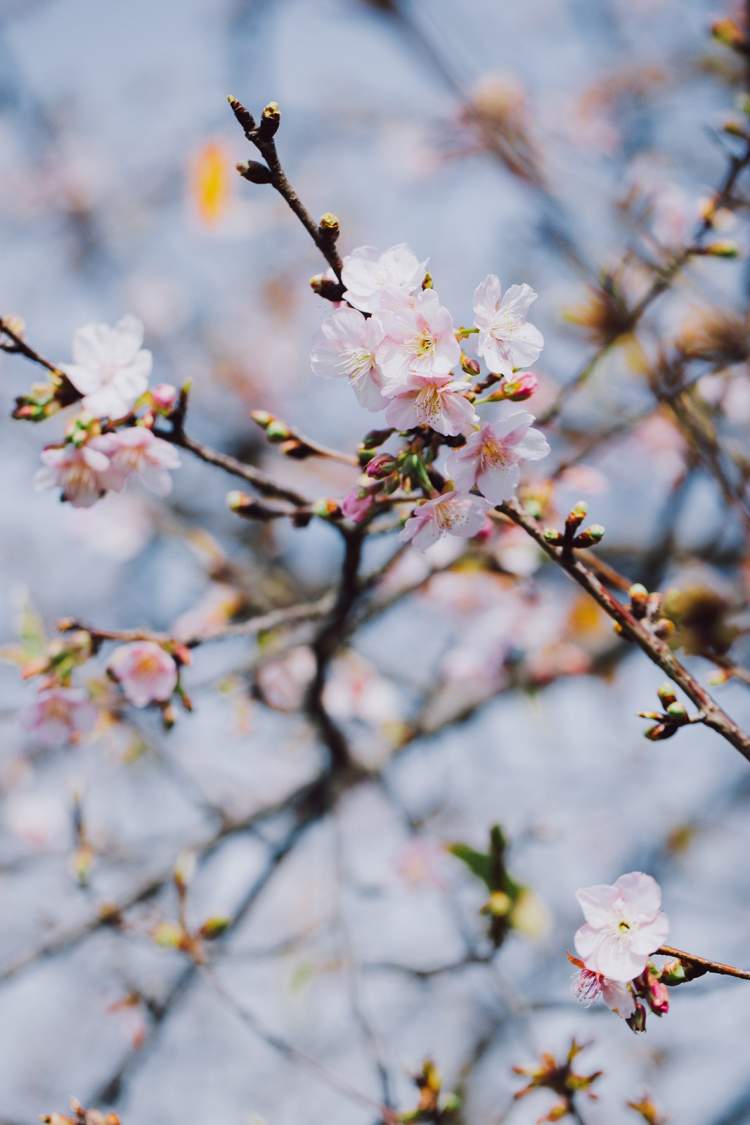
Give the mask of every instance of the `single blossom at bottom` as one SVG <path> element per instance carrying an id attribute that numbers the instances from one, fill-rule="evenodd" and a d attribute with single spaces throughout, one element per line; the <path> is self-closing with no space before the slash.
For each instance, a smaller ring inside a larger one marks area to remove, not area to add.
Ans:
<path id="1" fill-rule="evenodd" d="M 460 489 L 468 490 L 476 485 L 485 497 L 495 505 L 512 498 L 520 480 L 522 461 L 541 459 L 549 453 L 550 447 L 544 435 L 532 426 L 535 416 L 525 411 L 514 411 L 492 424 L 486 424 L 468 438 L 465 445 L 449 454 L 447 471 Z"/>
<path id="2" fill-rule="evenodd" d="M 575 934 L 575 949 L 588 969 L 602 974 L 616 981 L 627 982 L 639 976 L 646 967 L 649 958 L 666 940 L 669 928 L 667 916 L 660 910 L 661 892 L 659 885 L 652 877 L 641 872 L 631 872 L 618 878 L 613 885 L 596 885 L 578 890 L 576 895 L 586 920 Z"/>
<path id="3" fill-rule="evenodd" d="M 160 645 L 151 641 L 137 641 L 120 646 L 113 654 L 108 665 L 109 670 L 121 687 L 127 699 L 136 707 L 144 707 L 153 702 L 167 702 L 177 686 L 178 674 L 175 661 Z"/>
<path id="4" fill-rule="evenodd" d="M 490 506 L 486 500 L 477 496 L 450 491 L 433 498 L 415 508 L 400 534 L 401 541 L 408 542 L 420 550 L 425 550 L 447 534 L 463 538 L 471 538 L 482 530 Z"/>

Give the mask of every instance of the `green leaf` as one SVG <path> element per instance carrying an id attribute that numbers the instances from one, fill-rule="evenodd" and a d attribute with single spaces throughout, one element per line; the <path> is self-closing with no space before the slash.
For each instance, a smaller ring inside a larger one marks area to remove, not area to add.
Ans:
<path id="1" fill-rule="evenodd" d="M 449 852 L 466 865 L 473 874 L 485 883 L 488 889 L 492 891 L 492 861 L 490 856 L 475 850 L 466 844 L 459 842 L 448 846 Z"/>

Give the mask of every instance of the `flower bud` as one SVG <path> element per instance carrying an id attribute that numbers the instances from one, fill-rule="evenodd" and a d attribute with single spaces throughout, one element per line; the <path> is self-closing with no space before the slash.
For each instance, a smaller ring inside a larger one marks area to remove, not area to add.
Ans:
<path id="1" fill-rule="evenodd" d="M 563 535 L 554 528 L 545 528 L 543 531 L 543 537 L 550 545 L 559 546 L 563 541 Z"/>
<path id="2" fill-rule="evenodd" d="M 272 139 L 278 130 L 280 123 L 280 109 L 278 103 L 272 101 L 266 105 L 262 112 L 258 132 L 260 139 L 266 141 Z"/>
<path id="3" fill-rule="evenodd" d="M 255 122 L 251 114 L 239 100 L 229 94 L 227 100 L 238 122 L 243 129 L 246 135 L 252 132 L 255 128 Z"/>
<path id="4" fill-rule="evenodd" d="M 565 528 L 568 534 L 575 532 L 583 521 L 587 514 L 588 509 L 585 501 L 580 500 L 569 513 L 565 521 Z"/>
<path id="5" fill-rule="evenodd" d="M 635 1000 L 635 1010 L 631 1016 L 626 1021 L 633 1032 L 637 1033 L 646 1031 L 646 1010 L 640 1000 Z"/>
<path id="6" fill-rule="evenodd" d="M 383 479 L 393 473 L 397 468 L 397 462 L 391 454 L 385 453 L 381 453 L 373 456 L 368 462 L 365 471 L 367 476 L 376 479 Z"/>
<path id="7" fill-rule="evenodd" d="M 711 33 L 713 38 L 723 45 L 738 50 L 743 50 L 745 42 L 741 29 L 737 22 L 731 18 L 721 18 L 713 21 L 711 28 Z"/>
<path id="8" fill-rule="evenodd" d="M 255 410 L 251 412 L 250 417 L 259 427 L 265 430 L 274 420 L 274 416 L 263 410 Z"/>
<path id="9" fill-rule="evenodd" d="M 166 415 L 172 413 L 176 406 L 179 398 L 179 393 L 177 389 L 174 385 L 166 383 L 160 383 L 150 391 L 152 407 L 159 413 Z"/>
<path id="10" fill-rule="evenodd" d="M 657 689 L 657 695 L 662 705 L 665 709 L 668 708 L 677 701 L 677 696 L 672 684 L 668 682 L 666 682 Z"/>
<path id="11" fill-rule="evenodd" d="M 736 243 L 728 241 L 717 241 L 704 247 L 704 254 L 711 256 L 728 259 L 736 259 L 739 255 L 739 249 Z"/>
<path id="12" fill-rule="evenodd" d="M 479 362 L 462 352 L 460 359 L 461 368 L 468 376 L 476 376 L 480 374 L 481 368 Z"/>
<path id="13" fill-rule="evenodd" d="M 235 165 L 237 172 L 245 179 L 252 183 L 260 185 L 269 183 L 273 180 L 271 173 L 267 166 L 257 161 L 249 161 Z"/>
<path id="14" fill-rule="evenodd" d="M 292 435 L 288 425 L 283 421 L 274 418 L 265 428 L 267 440 L 272 443 L 279 443 L 288 440 Z"/>
<path id="15" fill-rule="evenodd" d="M 594 524 L 587 528 L 576 537 L 573 542 L 574 546 L 580 548 L 587 548 L 598 544 L 605 535 L 605 528 L 599 524 Z"/>
<path id="16" fill-rule="evenodd" d="M 645 586 L 640 583 L 634 583 L 630 588 L 628 592 L 631 603 L 631 610 L 634 617 L 639 620 L 643 619 L 646 615 L 648 606 L 649 593 Z"/>
<path id="17" fill-rule="evenodd" d="M 538 387 L 538 377 L 532 372 L 526 372 L 508 381 L 507 379 L 503 385 L 506 399 L 512 402 L 521 402 L 526 400 L 532 396 L 536 391 Z"/>
<path id="18" fill-rule="evenodd" d="M 326 519 L 339 519 L 342 515 L 341 507 L 335 500 L 324 498 L 314 502 L 313 507 L 313 514 L 319 518 Z"/>
<path id="19" fill-rule="evenodd" d="M 340 226 L 338 217 L 330 212 L 326 212 L 321 217 L 319 221 L 318 229 L 320 236 L 324 238 L 331 243 L 336 242 L 340 235 Z"/>
<path id="20" fill-rule="evenodd" d="M 334 302 L 340 301 L 343 295 L 343 286 L 334 278 L 321 274 L 313 276 L 310 280 L 310 286 L 315 293 L 324 299 Z"/>
<path id="21" fill-rule="evenodd" d="M 394 432 L 393 428 L 386 428 L 388 429 L 372 430 L 367 433 L 362 440 L 361 444 L 361 448 L 368 450 L 376 448 L 385 442 Z"/>

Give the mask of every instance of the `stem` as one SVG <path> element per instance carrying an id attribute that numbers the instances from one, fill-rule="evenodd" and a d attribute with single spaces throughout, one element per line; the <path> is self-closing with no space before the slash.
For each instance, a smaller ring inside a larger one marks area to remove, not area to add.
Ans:
<path id="1" fill-rule="evenodd" d="M 671 957 L 703 969 L 707 973 L 728 976 L 738 979 L 750 981 L 750 971 L 740 969 L 728 964 L 717 962 L 692 954 L 671 946 L 664 945 L 655 950 L 657 954 Z"/>

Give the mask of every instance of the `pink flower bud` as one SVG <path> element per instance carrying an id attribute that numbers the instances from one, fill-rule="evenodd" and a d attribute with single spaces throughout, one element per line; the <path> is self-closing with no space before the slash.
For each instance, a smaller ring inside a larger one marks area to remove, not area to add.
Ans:
<path id="1" fill-rule="evenodd" d="M 363 494 L 361 489 L 355 488 L 345 497 L 342 503 L 342 510 L 345 516 L 356 523 L 362 522 L 368 515 L 375 501 L 374 496 L 368 493 Z"/>
<path id="2" fill-rule="evenodd" d="M 162 414 L 168 415 L 174 410 L 179 398 L 179 393 L 177 389 L 174 385 L 166 383 L 162 383 L 151 389 L 151 397 L 153 406 L 156 411 Z"/>
<path id="3" fill-rule="evenodd" d="M 367 465 L 365 471 L 368 476 L 374 479 L 382 479 L 390 475 L 396 469 L 397 464 L 393 456 L 387 453 L 380 453 L 371 459 Z"/>
<path id="4" fill-rule="evenodd" d="M 502 385 L 505 393 L 505 398 L 513 402 L 521 402 L 531 397 L 536 391 L 538 387 L 538 377 L 532 372 L 525 372 L 507 381 Z"/>

